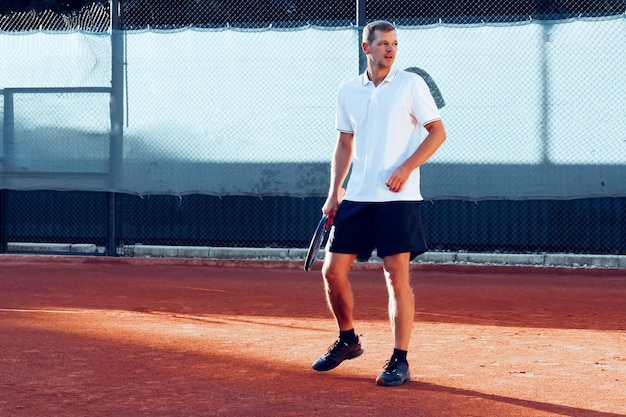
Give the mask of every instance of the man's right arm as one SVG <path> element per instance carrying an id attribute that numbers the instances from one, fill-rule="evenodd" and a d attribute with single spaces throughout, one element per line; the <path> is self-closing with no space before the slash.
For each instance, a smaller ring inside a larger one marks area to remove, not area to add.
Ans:
<path id="1" fill-rule="evenodd" d="M 336 212 L 345 192 L 342 187 L 342 185 L 348 173 L 351 162 L 352 155 L 353 133 L 343 132 L 339 132 L 331 164 L 330 181 L 329 193 L 326 201 L 322 209 L 322 213 L 335 215 Z"/>

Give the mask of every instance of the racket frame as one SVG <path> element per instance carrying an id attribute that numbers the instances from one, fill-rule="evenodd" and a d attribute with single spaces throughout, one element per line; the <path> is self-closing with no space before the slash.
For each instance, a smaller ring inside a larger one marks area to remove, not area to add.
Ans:
<path id="1" fill-rule="evenodd" d="M 307 253 L 304 265 L 304 270 L 309 271 L 313 265 L 317 257 L 320 248 L 322 244 L 326 239 L 329 230 L 333 222 L 333 218 L 329 214 L 324 214 L 319 221 L 311 240 Z"/>

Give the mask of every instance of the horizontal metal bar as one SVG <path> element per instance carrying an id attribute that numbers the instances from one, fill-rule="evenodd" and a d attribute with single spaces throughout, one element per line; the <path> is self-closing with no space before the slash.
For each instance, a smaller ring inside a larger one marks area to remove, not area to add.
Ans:
<path id="1" fill-rule="evenodd" d="M 10 88 L 0 89 L 0 94 L 12 94 L 16 93 L 23 94 L 27 94 L 68 93 L 110 93 L 113 89 L 110 87 L 41 87 L 36 87 L 34 88 Z"/>

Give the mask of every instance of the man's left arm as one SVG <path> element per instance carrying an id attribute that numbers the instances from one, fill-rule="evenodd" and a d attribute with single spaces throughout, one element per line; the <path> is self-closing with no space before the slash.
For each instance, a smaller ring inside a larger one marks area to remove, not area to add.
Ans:
<path id="1" fill-rule="evenodd" d="M 441 120 L 436 120 L 429 123 L 424 126 L 428 133 L 422 142 L 411 156 L 397 168 L 393 171 L 386 183 L 390 191 L 399 192 L 404 186 L 410 174 L 417 168 L 427 161 L 437 150 L 446 139 L 446 135 L 445 128 Z"/>

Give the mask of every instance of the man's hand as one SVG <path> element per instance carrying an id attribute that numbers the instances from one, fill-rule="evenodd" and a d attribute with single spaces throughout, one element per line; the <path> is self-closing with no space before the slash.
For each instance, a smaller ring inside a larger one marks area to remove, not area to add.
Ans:
<path id="1" fill-rule="evenodd" d="M 393 192 L 400 192 L 404 186 L 412 170 L 410 170 L 401 165 L 401 166 L 395 169 L 385 183 L 389 190 Z"/>
<path id="2" fill-rule="evenodd" d="M 328 196 L 322 209 L 322 214 L 328 214 L 333 217 L 334 217 L 338 209 L 338 208 L 346 193 L 346 189 L 340 187 L 336 194 L 331 194 Z"/>

